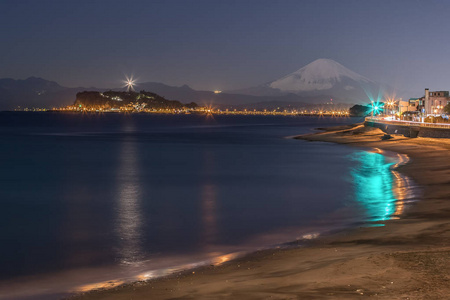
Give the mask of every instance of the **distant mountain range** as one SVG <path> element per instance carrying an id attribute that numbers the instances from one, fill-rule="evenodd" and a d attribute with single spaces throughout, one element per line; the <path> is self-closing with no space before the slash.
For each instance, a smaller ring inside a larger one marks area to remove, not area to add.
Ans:
<path id="1" fill-rule="evenodd" d="M 24 80 L 16 80 L 8 78 L 0 79 L 0 110 L 12 110 L 19 107 L 23 108 L 25 107 L 48 108 L 65 106 L 74 102 L 76 93 L 86 90 L 86 88 L 70 88 L 64 87 L 55 82 L 46 80 L 41 78 L 31 77 Z"/>
<path id="2" fill-rule="evenodd" d="M 379 92 L 388 89 L 379 84 L 346 68 L 340 64 L 330 59 L 318 59 L 295 72 L 274 81 L 251 88 L 224 92 L 217 94 L 211 91 L 201 91 L 195 90 L 186 85 L 178 87 L 154 82 L 138 83 L 135 90 L 143 90 L 155 93 L 171 100 L 178 100 L 185 103 L 195 102 L 201 105 L 211 105 L 230 108 L 237 107 L 260 108 L 265 106 L 277 106 L 278 102 L 282 107 L 299 108 L 314 104 L 318 105 L 326 103 L 333 99 L 332 103 L 344 103 L 349 104 L 368 103 L 371 96 L 377 96 Z M 89 88 L 84 87 L 72 88 L 64 87 L 55 82 L 35 77 L 31 77 L 24 80 L 16 80 L 8 78 L 0 79 L 0 110 L 11 110 L 19 107 L 61 107 L 74 103 L 76 93 L 83 91 L 90 91 L 123 90 L 123 88 L 102 89 L 93 87 Z"/>

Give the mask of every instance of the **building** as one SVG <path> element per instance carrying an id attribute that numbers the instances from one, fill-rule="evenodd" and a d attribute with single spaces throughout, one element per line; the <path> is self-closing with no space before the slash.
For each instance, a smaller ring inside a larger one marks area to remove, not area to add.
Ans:
<path id="1" fill-rule="evenodd" d="M 417 111 L 421 111 L 423 107 L 424 101 L 419 98 L 410 98 L 408 102 L 408 111 L 413 112 Z"/>
<path id="2" fill-rule="evenodd" d="M 443 109 L 450 101 L 449 91 L 436 91 L 430 92 L 428 88 L 426 88 L 425 91 L 425 96 L 419 99 L 423 101 L 423 107 L 421 107 L 423 113 L 427 115 L 439 115 L 443 113 Z"/>
<path id="3" fill-rule="evenodd" d="M 398 111 L 400 114 L 401 115 L 403 113 L 408 111 L 409 107 L 409 103 L 410 102 L 406 101 L 399 100 L 398 102 L 397 100 Z"/>

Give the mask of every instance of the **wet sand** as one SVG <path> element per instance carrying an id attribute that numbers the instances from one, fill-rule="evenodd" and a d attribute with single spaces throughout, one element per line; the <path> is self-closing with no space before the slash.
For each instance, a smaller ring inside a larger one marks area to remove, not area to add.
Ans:
<path id="1" fill-rule="evenodd" d="M 422 138 L 411 139 L 399 136 L 381 142 L 382 133 L 379 129 L 367 128 L 360 125 L 353 127 L 342 127 L 297 137 L 304 140 L 332 142 L 361 147 L 371 147 L 408 155 L 411 161 L 396 170 L 414 180 L 422 189 L 421 200 L 408 207 L 400 219 L 385 221 L 383 227 L 361 227 L 312 240 L 307 247 L 265 250 L 218 266 L 209 266 L 159 279 L 120 286 L 109 290 L 90 292 L 76 296 L 72 299 L 266 299 L 359 299 L 365 297 L 380 299 L 450 299 L 450 140 Z"/>

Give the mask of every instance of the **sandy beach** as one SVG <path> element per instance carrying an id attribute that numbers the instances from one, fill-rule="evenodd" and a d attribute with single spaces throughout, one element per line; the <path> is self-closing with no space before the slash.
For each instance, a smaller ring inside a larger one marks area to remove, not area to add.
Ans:
<path id="1" fill-rule="evenodd" d="M 367 128 L 361 125 L 355 125 L 324 130 L 318 133 L 295 137 L 313 142 L 317 141 L 338 143 L 359 147 L 368 147 L 407 155 L 411 161 L 395 170 L 412 179 L 422 189 L 420 200 L 408 206 L 400 218 L 383 222 L 385 226 L 356 228 L 312 240 L 307 247 L 266 250 L 216 266 L 205 267 L 159 279 L 125 285 L 106 290 L 89 292 L 71 297 L 71 299 L 274 299 L 359 299 L 365 297 L 380 299 L 450 299 L 450 140 L 421 138 L 413 139 L 397 136 L 389 140 L 381 141 L 383 134 L 379 129 Z"/>

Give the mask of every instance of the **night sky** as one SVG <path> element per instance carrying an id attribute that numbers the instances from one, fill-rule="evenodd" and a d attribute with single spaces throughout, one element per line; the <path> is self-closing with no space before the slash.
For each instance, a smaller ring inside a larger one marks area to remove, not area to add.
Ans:
<path id="1" fill-rule="evenodd" d="M 155 81 L 173 85 L 187 84 L 196 89 L 221 90 L 244 88 L 271 81 L 294 71 L 317 58 L 329 58 L 337 61 L 350 69 L 374 80 L 387 83 L 401 90 L 424 92 L 423 88 L 450 90 L 450 1 L 238 1 L 53 1 L 39 1 L 1 0 L 0 5 L 1 40 L 0 55 L 0 78 L 8 77 L 18 79 L 36 76 L 55 81 L 65 86 L 119 87 L 126 74 L 133 74 L 140 82 Z"/>

